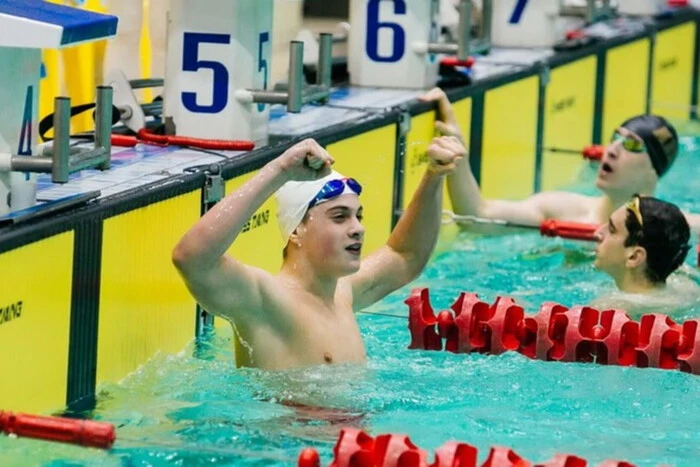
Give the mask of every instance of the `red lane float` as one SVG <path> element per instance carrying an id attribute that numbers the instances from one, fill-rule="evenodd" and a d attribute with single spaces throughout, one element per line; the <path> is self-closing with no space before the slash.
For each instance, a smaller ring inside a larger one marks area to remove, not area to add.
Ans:
<path id="1" fill-rule="evenodd" d="M 428 453 L 418 447 L 405 435 L 393 434 L 384 434 L 373 438 L 363 431 L 353 428 L 343 428 L 333 450 L 334 457 L 329 467 L 478 467 L 478 449 L 468 444 L 450 440 L 435 450 L 434 461 L 430 463 Z M 481 467 L 584 467 L 588 465 L 586 460 L 571 454 L 558 454 L 547 462 L 534 464 L 520 456 L 511 449 L 506 447 L 495 446 L 490 449 L 488 457 Z M 298 463 L 298 467 L 315 467 L 320 465 L 318 453 L 310 447 L 302 451 Z M 600 465 L 608 467 L 635 467 L 627 462 L 609 460 Z M 311 464 L 306 460 L 312 457 L 317 464 Z"/>
<path id="2" fill-rule="evenodd" d="M 114 425 L 108 423 L 47 416 L 40 416 L 0 411 L 0 432 L 21 437 L 27 437 L 50 441 L 74 444 L 87 447 L 94 447 L 104 449 L 110 449 L 116 438 Z"/>
<path id="3" fill-rule="evenodd" d="M 593 161 L 598 161 L 602 160 L 606 147 L 602 145 L 588 145 L 582 150 L 582 154 L 585 159 Z"/>
<path id="4" fill-rule="evenodd" d="M 530 358 L 549 361 L 574 362 L 595 362 L 599 364 L 674 369 L 700 375 L 700 320 L 689 320 L 681 324 L 675 323 L 670 317 L 660 314 L 646 314 L 636 321 L 629 318 L 625 311 L 614 309 L 601 311 L 585 306 L 576 306 L 570 309 L 560 304 L 549 302 L 543 304 L 537 314 L 530 316 L 511 298 L 500 297 L 492 304 L 481 301 L 475 293 L 462 293 L 448 310 L 442 310 L 436 316 L 431 305 L 427 288 L 413 289 L 405 302 L 409 308 L 410 349 L 443 350 L 458 353 L 478 353 L 498 354 L 508 351 L 517 351 Z"/>
<path id="5" fill-rule="evenodd" d="M 599 226 L 595 224 L 581 223 L 556 220 L 557 219 L 549 219 L 544 221 L 540 225 L 540 232 L 542 236 L 557 237 L 572 239 L 591 241 L 595 241 L 595 232 L 598 230 Z"/>

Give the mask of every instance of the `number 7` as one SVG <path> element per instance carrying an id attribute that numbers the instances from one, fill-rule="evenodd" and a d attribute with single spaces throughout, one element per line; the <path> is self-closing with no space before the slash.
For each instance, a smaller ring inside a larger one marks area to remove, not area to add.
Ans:
<path id="1" fill-rule="evenodd" d="M 509 20 L 509 24 L 518 24 L 522 17 L 525 8 L 527 4 L 528 0 L 517 0 L 513 11 Z"/>

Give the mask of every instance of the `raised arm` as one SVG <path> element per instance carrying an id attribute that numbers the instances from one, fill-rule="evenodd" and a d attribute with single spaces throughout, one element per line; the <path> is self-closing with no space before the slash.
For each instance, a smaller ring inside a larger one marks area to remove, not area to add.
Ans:
<path id="1" fill-rule="evenodd" d="M 172 258 L 175 265 L 195 299 L 207 310 L 229 319 L 237 319 L 243 312 L 261 311 L 265 293 L 265 285 L 269 283 L 271 276 L 266 272 L 243 264 L 225 254 L 253 213 L 276 191 L 288 180 L 302 180 L 325 176 L 329 171 L 332 160 L 325 150 L 312 140 L 305 140 L 290 148 L 278 158 L 270 162 L 251 179 L 212 208 L 187 232 L 173 250 Z"/>
<path id="2" fill-rule="evenodd" d="M 538 226 L 548 215 L 548 211 L 556 210 L 557 199 L 550 193 L 538 194 L 526 199 L 517 201 L 499 200 L 487 200 L 482 197 L 479 186 L 471 170 L 468 158 L 466 157 L 458 161 L 456 169 L 447 176 L 447 185 L 449 194 L 455 214 L 474 216 L 489 219 L 499 219 L 520 224 Z M 436 101 L 438 105 L 438 120 L 435 127 L 441 134 L 458 137 L 466 146 L 451 105 L 443 90 L 435 88 L 420 98 L 425 101 Z"/>
<path id="3" fill-rule="evenodd" d="M 350 278 L 353 289 L 353 304 L 355 310 L 359 310 L 376 302 L 391 292 L 408 283 L 420 274 L 427 262 L 436 244 L 441 222 L 443 181 L 445 175 L 454 169 L 457 161 L 464 156 L 466 150 L 457 138 L 443 136 L 433 140 L 427 151 L 429 162 L 428 167 L 409 205 L 391 234 L 386 245 L 366 258 L 363 262 L 359 271 Z"/>

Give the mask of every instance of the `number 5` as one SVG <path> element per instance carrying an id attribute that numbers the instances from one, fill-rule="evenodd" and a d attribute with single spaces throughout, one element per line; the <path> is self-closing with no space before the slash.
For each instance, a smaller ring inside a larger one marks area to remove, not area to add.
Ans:
<path id="1" fill-rule="evenodd" d="M 181 96 L 184 107 L 192 112 L 205 113 L 217 113 L 223 110 L 226 106 L 228 102 L 228 94 L 229 76 L 228 71 L 222 63 L 214 61 L 198 60 L 199 47 L 199 43 L 230 44 L 230 35 L 220 34 L 190 33 L 185 32 L 183 39 L 183 54 L 182 71 L 188 71 L 195 72 L 201 69 L 210 69 L 213 73 L 213 84 L 212 103 L 209 105 L 201 105 L 197 103 L 197 96 L 195 92 L 182 92 Z"/>

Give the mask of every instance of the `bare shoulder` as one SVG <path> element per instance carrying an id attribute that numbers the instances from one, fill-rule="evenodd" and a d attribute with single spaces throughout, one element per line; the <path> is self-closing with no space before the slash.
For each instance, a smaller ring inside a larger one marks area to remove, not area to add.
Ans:
<path id="1" fill-rule="evenodd" d="M 226 260 L 224 265 L 211 277 L 199 284 L 188 282 L 188 286 L 197 300 L 207 311 L 240 325 L 259 322 L 266 322 L 282 308 L 279 280 L 267 271 L 259 268 Z"/>

